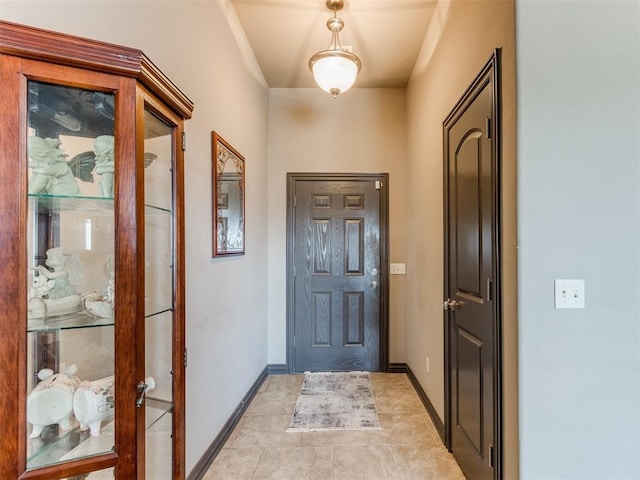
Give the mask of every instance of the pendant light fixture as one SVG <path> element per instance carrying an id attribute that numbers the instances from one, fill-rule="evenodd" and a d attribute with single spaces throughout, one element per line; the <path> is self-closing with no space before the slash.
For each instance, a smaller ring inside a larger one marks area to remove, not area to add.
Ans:
<path id="1" fill-rule="evenodd" d="M 344 7 L 344 0 L 326 0 L 326 7 L 333 12 L 333 17 L 328 20 L 326 24 L 328 29 L 332 32 L 332 38 L 328 49 L 314 54 L 309 61 L 309 66 L 319 87 L 329 93 L 335 98 L 341 93 L 349 89 L 354 83 L 362 65 L 360 59 L 354 54 L 346 50 L 342 45 L 339 38 L 339 33 L 344 27 L 344 21 L 336 16 L 336 12 Z"/>

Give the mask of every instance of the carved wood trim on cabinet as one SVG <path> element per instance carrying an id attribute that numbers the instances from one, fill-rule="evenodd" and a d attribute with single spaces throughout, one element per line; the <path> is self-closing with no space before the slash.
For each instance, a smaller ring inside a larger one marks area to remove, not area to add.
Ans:
<path id="1" fill-rule="evenodd" d="M 140 50 L 75 36 L 35 28 L 0 20 L 0 53 L 87 69 L 135 78 L 161 99 L 166 102 L 184 119 L 191 119 L 193 104 L 161 70 Z"/>

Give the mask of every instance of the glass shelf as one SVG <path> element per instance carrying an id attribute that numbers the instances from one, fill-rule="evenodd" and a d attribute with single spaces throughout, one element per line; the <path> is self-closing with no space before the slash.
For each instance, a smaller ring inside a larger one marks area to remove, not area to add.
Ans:
<path id="1" fill-rule="evenodd" d="M 112 445 L 107 445 L 100 448 L 88 448 L 79 449 L 78 447 L 84 443 L 98 437 L 91 437 L 90 432 L 88 431 L 81 432 L 78 425 L 68 431 L 58 434 L 56 425 L 46 426 L 40 437 L 28 439 L 28 445 L 27 468 L 32 469 L 47 465 L 62 460 L 70 460 L 105 452 L 110 450 L 113 446 L 113 434 L 104 433 L 106 438 L 100 443 L 110 442 Z"/>
<path id="2" fill-rule="evenodd" d="M 147 396 L 145 400 L 146 411 L 145 426 L 145 430 L 150 430 L 156 427 L 160 427 L 163 422 L 164 417 L 168 415 L 170 416 L 174 407 L 173 403 L 167 401 L 156 399 L 150 396 Z M 151 395 L 154 392 L 151 392 L 147 395 Z"/>
<path id="3" fill-rule="evenodd" d="M 114 422 L 112 421 L 102 427 L 100 435 L 92 437 L 89 430 L 82 432 L 78 426 L 57 437 L 55 433 L 55 426 L 50 427 L 52 436 L 44 439 L 40 438 L 29 439 L 29 446 L 33 452 L 28 458 L 26 466 L 30 469 L 36 468 L 58 462 L 75 460 L 107 453 L 113 450 L 115 443 Z"/>
<path id="4" fill-rule="evenodd" d="M 109 213 L 112 214 L 114 209 L 114 199 L 103 197 L 76 196 L 46 195 L 42 194 L 29 194 L 29 199 L 37 203 L 38 207 L 49 210 L 59 211 L 74 211 L 93 212 L 103 214 Z"/>
<path id="5" fill-rule="evenodd" d="M 90 316 L 83 312 L 76 312 L 76 313 L 47 318 L 46 320 L 42 318 L 32 319 L 28 319 L 28 332 L 43 332 L 55 330 L 64 330 L 99 327 L 110 326 L 114 325 L 114 318 L 98 318 Z"/>
<path id="6" fill-rule="evenodd" d="M 173 311 L 173 305 L 163 305 L 157 304 L 146 307 L 145 318 L 148 318 L 160 315 L 169 312 Z"/>
<path id="7" fill-rule="evenodd" d="M 28 332 L 39 332 L 55 330 L 63 330 L 109 326 L 114 326 L 114 318 L 101 318 L 93 317 L 83 312 L 76 312 L 76 313 L 58 316 L 53 316 L 46 319 L 40 318 L 28 319 Z M 145 318 L 149 318 L 173 311 L 173 305 L 169 304 L 154 304 L 146 308 Z"/>
<path id="8" fill-rule="evenodd" d="M 169 209 L 149 204 L 145 204 L 145 215 L 164 215 L 162 214 L 172 215 L 172 211 Z"/>

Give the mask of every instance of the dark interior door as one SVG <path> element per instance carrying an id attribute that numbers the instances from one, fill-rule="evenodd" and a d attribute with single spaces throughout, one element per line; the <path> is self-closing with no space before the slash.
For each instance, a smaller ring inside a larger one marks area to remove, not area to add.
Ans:
<path id="1" fill-rule="evenodd" d="M 295 181 L 293 225 L 293 365 L 295 371 L 321 371 L 380 370 L 381 255 L 380 240 L 380 182 L 367 178 L 363 180 Z"/>
<path id="2" fill-rule="evenodd" d="M 496 317 L 495 299 L 497 266 L 496 245 L 497 226 L 496 161 L 494 90 L 493 69 L 486 69 L 445 122 L 446 243 L 447 247 L 445 291 L 447 298 L 444 305 L 447 312 L 447 343 L 449 386 L 449 445 L 466 476 L 475 480 L 494 479 L 494 450 L 497 432 L 496 383 L 498 375 L 496 347 L 499 347 Z"/>

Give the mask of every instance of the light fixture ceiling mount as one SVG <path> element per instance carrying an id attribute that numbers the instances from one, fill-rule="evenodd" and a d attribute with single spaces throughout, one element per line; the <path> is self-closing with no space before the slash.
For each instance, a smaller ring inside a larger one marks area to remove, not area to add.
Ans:
<path id="1" fill-rule="evenodd" d="M 328 20 L 326 24 L 328 29 L 332 32 L 332 38 L 328 49 L 316 53 L 309 59 L 309 66 L 319 87 L 328 92 L 335 98 L 339 94 L 349 89 L 353 85 L 362 66 L 360 59 L 354 54 L 343 47 L 340 41 L 339 33 L 344 27 L 344 21 L 337 17 L 337 12 L 344 7 L 344 0 L 326 0 L 326 7 L 333 12 L 333 17 Z"/>

